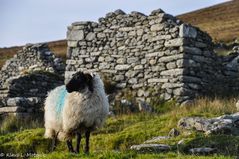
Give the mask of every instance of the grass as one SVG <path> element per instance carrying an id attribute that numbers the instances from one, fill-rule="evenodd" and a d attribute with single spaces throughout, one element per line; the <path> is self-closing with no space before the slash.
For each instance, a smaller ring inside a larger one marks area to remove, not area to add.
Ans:
<path id="1" fill-rule="evenodd" d="M 180 136 L 161 141 L 158 143 L 168 144 L 172 147 L 171 151 L 167 153 L 155 154 L 138 154 L 129 150 L 130 145 L 139 144 L 156 136 L 165 136 L 173 128 L 177 128 L 177 121 L 183 117 L 192 116 L 214 117 L 220 115 L 236 112 L 234 99 L 223 100 L 217 99 L 212 100 L 208 99 L 200 99 L 194 105 L 182 107 L 170 104 L 173 108 L 168 110 L 163 109 L 162 113 L 139 113 L 127 115 L 127 114 L 110 117 L 103 128 L 93 133 L 90 142 L 90 148 L 91 152 L 88 156 L 82 153 L 78 155 L 67 153 L 66 143 L 60 142 L 55 152 L 50 152 L 51 141 L 43 138 L 44 128 L 29 129 L 25 130 L 20 130 L 16 132 L 0 135 L 0 151 L 6 153 L 22 153 L 24 154 L 31 153 L 31 155 L 38 155 L 39 158 L 99 158 L 103 159 L 112 158 L 150 158 L 201 158 L 230 158 L 238 154 L 239 137 L 222 135 L 218 136 L 205 136 L 204 134 L 192 131 L 185 131 L 178 129 L 182 132 Z M 218 148 L 218 155 L 204 156 L 198 156 L 188 154 L 188 148 L 197 147 L 199 146 L 213 146 Z M 183 139 L 185 140 L 184 144 L 178 148 L 176 143 Z M 84 140 L 81 144 L 84 145 Z"/>
<path id="2" fill-rule="evenodd" d="M 39 113 L 39 114 L 34 115 L 34 118 L 32 117 L 19 118 L 15 116 L 8 116 L 8 118 L 4 118 L 0 119 L 0 134 L 5 134 L 18 131 L 20 130 L 20 131 L 25 129 L 34 128 L 43 127 L 44 123 L 43 122 L 43 114 Z"/>

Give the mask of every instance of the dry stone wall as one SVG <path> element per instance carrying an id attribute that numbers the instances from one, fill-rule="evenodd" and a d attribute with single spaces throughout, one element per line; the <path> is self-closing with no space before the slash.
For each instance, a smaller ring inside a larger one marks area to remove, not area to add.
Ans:
<path id="1" fill-rule="evenodd" d="M 7 61 L 0 72 L 0 79 L 1 77 L 0 86 L 0 115 L 10 114 L 14 114 L 18 116 L 24 117 L 26 115 L 30 115 L 30 116 L 34 113 L 38 113 L 43 111 L 43 103 L 48 91 L 64 83 L 64 73 L 65 65 L 61 59 L 55 57 L 55 55 L 51 52 L 46 44 L 28 44 L 21 50 L 12 58 Z"/>
<path id="2" fill-rule="evenodd" d="M 76 22 L 69 26 L 67 34 L 68 45 L 66 73 L 65 72 L 66 81 L 76 71 L 80 71 L 98 72 L 104 75 L 111 81 L 115 83 L 118 88 L 127 88 L 131 89 L 135 96 L 140 99 L 149 101 L 153 97 L 160 97 L 166 99 L 176 98 L 181 102 L 193 98 L 202 92 L 207 88 L 208 83 L 202 81 L 207 81 L 209 77 L 204 77 L 205 71 L 199 74 L 198 70 L 210 67 L 212 71 L 214 67 L 210 66 L 211 61 L 206 61 L 205 65 L 202 64 L 203 61 L 208 59 L 213 60 L 215 55 L 212 50 L 212 45 L 211 38 L 197 28 L 182 23 L 181 21 L 170 15 L 165 13 L 160 9 L 154 11 L 148 16 L 138 12 L 134 12 L 127 14 L 120 10 L 107 14 L 105 18 L 100 18 L 98 23 L 92 22 Z"/>

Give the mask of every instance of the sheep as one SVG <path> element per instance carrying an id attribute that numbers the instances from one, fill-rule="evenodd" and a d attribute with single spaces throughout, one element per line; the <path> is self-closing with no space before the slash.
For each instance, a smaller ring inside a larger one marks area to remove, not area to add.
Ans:
<path id="1" fill-rule="evenodd" d="M 89 153 L 89 140 L 91 131 L 96 129 L 102 127 L 103 124 L 109 112 L 109 102 L 104 90 L 104 85 L 98 74 L 92 74 L 80 72 L 76 72 L 73 76 L 69 82 L 65 85 L 57 87 L 49 93 L 45 101 L 45 135 L 44 133 L 45 138 L 49 138 L 53 139 L 53 150 L 55 150 L 57 138 L 61 141 L 66 141 L 69 151 L 79 153 L 80 142 L 82 133 L 85 133 L 86 144 L 85 147 L 85 153 Z M 76 147 L 75 151 L 72 145 L 72 138 L 76 135 L 77 139 Z"/>

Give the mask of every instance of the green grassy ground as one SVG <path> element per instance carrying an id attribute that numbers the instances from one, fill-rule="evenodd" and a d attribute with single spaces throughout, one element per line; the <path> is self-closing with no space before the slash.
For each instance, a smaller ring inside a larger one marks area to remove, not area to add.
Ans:
<path id="1" fill-rule="evenodd" d="M 220 158 L 224 159 L 228 158 L 232 158 L 238 154 L 239 141 L 239 137 L 222 135 L 215 136 L 205 136 L 204 134 L 192 131 L 187 131 L 181 130 L 181 135 L 175 138 L 160 141 L 159 143 L 168 144 L 172 147 L 170 152 L 158 154 L 138 154 L 129 150 L 129 147 L 134 144 L 140 144 L 146 140 L 156 136 L 165 136 L 173 128 L 177 128 L 177 123 L 180 118 L 187 116 L 200 116 L 209 117 L 221 115 L 227 113 L 232 113 L 236 111 L 234 107 L 234 100 L 213 100 L 203 99 L 191 106 L 185 107 L 181 107 L 174 105 L 169 109 L 162 108 L 163 111 L 159 113 L 141 113 L 124 115 L 120 115 L 108 118 L 107 122 L 103 128 L 93 133 L 91 137 L 90 146 L 91 153 L 87 155 L 83 153 L 77 155 L 75 154 L 68 153 L 66 143 L 60 142 L 55 152 L 50 152 L 51 141 L 43 138 L 44 128 L 28 129 L 15 132 L 8 132 L 6 131 L 0 135 L 0 151 L 5 154 L 9 153 L 18 154 L 27 154 L 33 158 L 36 153 L 38 158 L 56 159 L 65 158 L 97 158 L 101 159 L 120 158 L 118 159 L 125 158 L 151 159 L 158 158 L 204 158 Z M 218 149 L 218 153 L 210 156 L 199 156 L 191 155 L 187 152 L 190 148 L 199 146 L 213 146 Z M 186 140 L 182 146 L 178 147 L 177 143 L 182 139 Z M 83 150 L 84 142 L 83 140 L 81 150 Z M 165 104 L 160 107 L 167 107 Z"/>

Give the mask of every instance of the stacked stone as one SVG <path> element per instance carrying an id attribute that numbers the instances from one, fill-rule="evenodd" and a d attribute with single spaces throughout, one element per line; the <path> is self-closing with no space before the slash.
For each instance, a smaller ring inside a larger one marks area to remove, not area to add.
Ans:
<path id="1" fill-rule="evenodd" d="M 220 80 L 219 78 L 220 84 L 219 82 L 220 86 L 222 95 L 229 94 L 231 94 L 235 96 L 238 96 L 239 88 L 239 53 L 233 53 L 223 57 L 219 57 L 220 62 L 221 60 L 221 66 L 220 64 L 221 70 L 221 75 L 222 73 Z"/>
<path id="2" fill-rule="evenodd" d="M 8 93 L 6 97 L 1 100 L 0 107 L 0 114 L 14 114 L 16 115 L 29 114 L 37 112 L 43 112 L 42 108 L 44 100 L 49 90 L 51 90 L 56 87 L 63 84 L 63 78 L 54 74 L 47 73 L 31 73 L 33 74 L 20 75 L 16 77 L 13 77 L 7 80 L 5 83 L 7 87 Z"/>
<path id="3" fill-rule="evenodd" d="M 118 88 L 129 88 L 134 90 L 136 97 L 149 101 L 152 96 L 157 96 L 161 88 L 161 96 L 166 99 L 169 99 L 179 94 L 173 90 L 180 88 L 183 84 L 178 78 L 182 73 L 182 67 L 178 60 L 183 59 L 183 53 L 180 49 L 180 46 L 183 45 L 183 38 L 178 38 L 179 32 L 180 21 L 172 16 L 165 13 L 161 9 L 153 11 L 148 17 L 138 12 L 133 12 L 130 14 L 126 14 L 120 10 L 107 14 L 105 18 L 100 18 L 99 23 L 89 22 L 74 22 L 68 29 L 67 35 L 68 45 L 68 57 L 65 75 L 66 79 L 70 78 L 72 73 L 79 71 L 99 72 L 115 83 Z"/>
<path id="4" fill-rule="evenodd" d="M 216 54 L 213 51 L 213 44 L 211 38 L 208 34 L 201 31 L 197 28 L 183 23 L 180 27 L 180 31 L 179 36 L 184 39 L 184 44 L 180 48 L 184 54 L 184 58 L 181 62 L 183 70 L 182 79 L 181 79 L 184 85 L 181 89 L 183 90 L 180 98 L 181 102 L 193 99 L 199 95 L 203 95 L 208 94 L 213 90 L 212 87 L 217 80 L 214 79 L 219 75 L 218 64 L 219 66 Z"/>
<path id="5" fill-rule="evenodd" d="M 63 84 L 64 78 L 63 76 L 64 72 L 65 66 L 61 59 L 55 57 L 55 56 L 49 49 L 46 44 L 28 44 L 14 56 L 14 57 L 7 61 L 0 72 L 0 79 L 1 77 L 0 86 L 0 115 L 5 114 L 25 115 L 28 114 L 30 115 L 35 112 L 40 112 L 44 109 L 42 109 L 44 99 L 46 96 L 48 91 L 58 86 Z"/>
<path id="6" fill-rule="evenodd" d="M 238 81 L 239 73 L 239 64 L 238 62 L 239 54 L 237 53 L 230 54 L 226 56 L 219 56 L 214 52 L 213 48 L 213 44 L 211 38 L 208 34 L 201 31 L 197 28 L 188 26 L 184 24 L 180 26 L 180 36 L 184 37 L 185 41 L 184 45 L 182 49 L 184 53 L 184 74 L 183 78 L 185 90 L 182 99 L 192 99 L 199 95 L 208 96 L 215 96 L 236 95 L 239 91 L 239 79 Z"/>
<path id="7" fill-rule="evenodd" d="M 4 88 L 4 83 L 8 78 L 20 75 L 21 74 L 38 70 L 44 70 L 49 72 L 53 72 L 59 74 L 64 74 L 65 65 L 64 64 L 60 58 L 56 58 L 54 54 L 50 51 L 47 45 L 47 44 L 42 43 L 44 44 L 28 44 L 21 50 L 12 58 L 5 63 L 0 72 L 0 77 L 1 79 L 0 84 L 0 88 Z"/>

